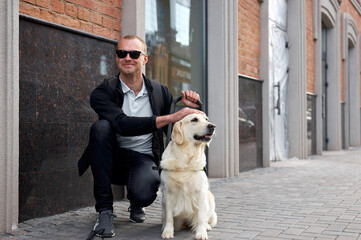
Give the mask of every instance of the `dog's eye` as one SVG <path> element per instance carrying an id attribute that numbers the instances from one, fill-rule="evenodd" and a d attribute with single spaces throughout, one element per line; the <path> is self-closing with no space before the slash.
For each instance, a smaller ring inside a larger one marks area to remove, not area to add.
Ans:
<path id="1" fill-rule="evenodd" d="M 193 122 L 198 122 L 198 118 L 194 118 L 190 121 Z"/>

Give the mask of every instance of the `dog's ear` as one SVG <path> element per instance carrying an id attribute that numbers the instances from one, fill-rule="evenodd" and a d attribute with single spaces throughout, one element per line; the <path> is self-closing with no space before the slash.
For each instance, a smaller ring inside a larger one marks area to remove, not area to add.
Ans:
<path id="1" fill-rule="evenodd" d="M 174 142 L 179 145 L 181 145 L 183 142 L 183 137 L 184 139 L 183 133 L 183 129 L 182 122 L 176 122 L 173 127 L 172 135 L 171 137 Z"/>

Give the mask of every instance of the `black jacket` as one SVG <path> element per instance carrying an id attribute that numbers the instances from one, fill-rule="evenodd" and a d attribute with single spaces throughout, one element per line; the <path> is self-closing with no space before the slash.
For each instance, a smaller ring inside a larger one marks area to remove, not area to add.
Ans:
<path id="1" fill-rule="evenodd" d="M 153 80 L 147 78 L 143 75 L 144 82 L 148 92 L 150 104 L 154 115 L 150 117 L 136 117 L 128 116 L 122 111 L 123 99 L 123 92 L 122 92 L 118 74 L 117 76 L 107 79 L 92 92 L 90 98 L 90 105 L 98 115 L 100 119 L 107 119 L 117 133 L 123 136 L 134 136 L 153 133 L 152 149 L 158 166 L 164 149 L 163 137 L 162 130 L 166 134 L 166 127 L 161 130 L 156 128 L 155 118 L 158 116 L 169 114 L 171 104 L 173 98 L 168 88 Z M 91 156 L 89 156 L 90 146 L 89 144 L 78 163 L 78 168 L 80 177 L 87 169 L 91 163 Z"/>

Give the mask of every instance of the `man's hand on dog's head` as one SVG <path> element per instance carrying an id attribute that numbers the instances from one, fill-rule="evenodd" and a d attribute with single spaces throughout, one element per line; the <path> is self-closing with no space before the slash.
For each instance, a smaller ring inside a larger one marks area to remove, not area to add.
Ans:
<path id="1" fill-rule="evenodd" d="M 191 108 L 186 107 L 170 115 L 173 115 L 174 119 L 173 119 L 172 123 L 174 123 L 182 119 L 186 116 L 190 114 L 196 113 L 200 114 L 204 114 L 205 116 L 205 113 L 199 110 Z"/>
<path id="2" fill-rule="evenodd" d="M 193 113 L 198 113 L 206 115 L 205 114 L 205 113 L 199 110 L 191 108 L 186 107 L 172 114 L 161 116 L 156 117 L 156 126 L 158 129 L 163 127 L 171 123 L 174 123 L 180 120 L 186 116 Z"/>

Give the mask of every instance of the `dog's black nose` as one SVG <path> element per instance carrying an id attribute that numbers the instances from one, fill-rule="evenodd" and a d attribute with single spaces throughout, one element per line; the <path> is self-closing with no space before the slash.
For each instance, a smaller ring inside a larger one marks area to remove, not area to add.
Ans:
<path id="1" fill-rule="evenodd" d="M 213 124 L 211 122 L 209 125 L 208 123 L 208 128 L 212 130 L 213 130 L 217 127 Z"/>

